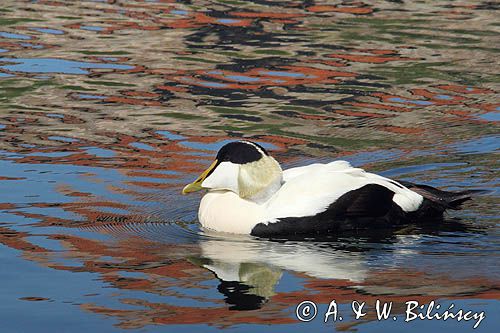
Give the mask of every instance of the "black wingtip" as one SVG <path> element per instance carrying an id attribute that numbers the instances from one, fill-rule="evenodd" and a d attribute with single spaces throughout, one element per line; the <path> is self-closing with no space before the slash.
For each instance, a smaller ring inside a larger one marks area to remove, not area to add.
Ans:
<path id="1" fill-rule="evenodd" d="M 461 209 L 461 205 L 465 202 L 471 200 L 475 196 L 482 194 L 484 194 L 488 192 L 487 190 L 474 189 L 470 190 L 467 190 L 459 192 L 449 192 L 454 194 L 448 198 L 447 197 L 447 202 L 449 206 L 449 208 L 456 210 L 457 210 Z"/>
<path id="2" fill-rule="evenodd" d="M 482 194 L 488 193 L 488 190 L 477 189 L 473 189 L 455 192 L 442 190 L 426 185 L 412 183 L 405 181 L 399 182 L 411 190 L 421 195 L 426 199 L 433 203 L 433 205 L 437 207 L 441 207 L 442 210 L 446 209 L 450 209 L 459 210 L 461 204 L 471 199 L 475 196 Z"/>

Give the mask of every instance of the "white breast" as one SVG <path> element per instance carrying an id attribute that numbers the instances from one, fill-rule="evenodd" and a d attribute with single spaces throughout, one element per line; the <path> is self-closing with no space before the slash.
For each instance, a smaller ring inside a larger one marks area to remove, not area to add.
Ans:
<path id="1" fill-rule="evenodd" d="M 265 211 L 263 205 L 259 205 L 251 201 L 243 199 L 233 192 L 229 191 L 210 191 L 203 197 L 201 201 L 198 215 L 201 225 L 205 228 L 221 232 L 235 233 L 240 234 L 249 234 L 255 225 L 265 220 Z"/>

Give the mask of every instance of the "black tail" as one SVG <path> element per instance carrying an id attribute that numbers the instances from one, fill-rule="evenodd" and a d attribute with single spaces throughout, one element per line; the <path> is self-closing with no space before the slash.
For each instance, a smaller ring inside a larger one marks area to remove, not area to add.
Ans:
<path id="1" fill-rule="evenodd" d="M 487 192 L 483 190 L 468 190 L 457 192 L 446 191 L 440 190 L 430 186 L 426 185 L 415 184 L 410 182 L 402 181 L 398 181 L 403 185 L 415 192 L 421 195 L 426 199 L 430 201 L 435 205 L 438 206 L 444 210 L 449 209 L 457 210 L 461 209 L 461 204 L 468 200 L 472 199 L 472 196 L 478 194 Z"/>

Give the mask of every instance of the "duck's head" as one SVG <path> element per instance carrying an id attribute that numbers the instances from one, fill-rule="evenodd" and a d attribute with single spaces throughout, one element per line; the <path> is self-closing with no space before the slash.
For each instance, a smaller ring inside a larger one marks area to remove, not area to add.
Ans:
<path id="1" fill-rule="evenodd" d="M 244 199 L 258 199 L 266 196 L 281 186 L 282 178 L 282 170 L 278 162 L 272 157 L 268 153 L 262 146 L 250 141 L 236 141 L 224 145 L 218 152 L 216 158 L 210 166 L 192 183 L 184 187 L 182 193 L 185 194 L 203 189 L 214 190 L 226 190 L 234 192 Z"/>

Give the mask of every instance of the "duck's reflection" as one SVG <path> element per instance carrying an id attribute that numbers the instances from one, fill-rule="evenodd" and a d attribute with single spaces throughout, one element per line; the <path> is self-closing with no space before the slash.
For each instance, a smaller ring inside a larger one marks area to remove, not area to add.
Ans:
<path id="1" fill-rule="evenodd" d="M 364 259 L 361 253 L 338 250 L 331 247 L 321 247 L 320 243 L 304 242 L 283 243 L 263 240 L 258 241 L 243 237 L 228 236 L 224 238 L 220 237 L 213 239 L 200 241 L 201 257 L 193 260 L 214 273 L 221 282 L 217 289 L 226 296 L 226 302 L 231 305 L 233 309 L 245 310 L 258 308 L 275 293 L 275 288 L 285 270 L 302 273 L 311 277 L 329 279 L 339 279 L 357 282 L 362 281 L 365 277 L 367 270 Z"/>
<path id="2" fill-rule="evenodd" d="M 220 281 L 218 289 L 225 297 L 226 302 L 231 305 L 231 309 L 240 310 L 248 310 L 260 308 L 269 298 L 275 294 L 275 289 L 282 276 L 283 271 L 291 271 L 301 273 L 314 278 L 347 280 L 353 282 L 361 282 L 366 278 L 367 270 L 364 252 L 343 250 L 324 242 L 280 242 L 265 240 L 257 240 L 242 236 L 217 235 L 211 234 L 209 238 L 200 241 L 201 257 L 192 257 L 191 261 L 213 272 Z"/>
<path id="3" fill-rule="evenodd" d="M 418 245 L 423 232 L 434 233 L 444 230 L 464 230 L 465 226 L 457 221 L 449 221 L 438 228 L 434 226 L 432 230 L 414 229 L 410 226 L 403 229 L 361 235 L 357 234 L 341 238 L 323 239 L 291 240 L 283 241 L 256 239 L 249 236 L 222 234 L 207 232 L 199 243 L 200 255 L 190 257 L 190 261 L 213 272 L 220 282 L 218 289 L 224 296 L 231 309 L 240 310 L 250 310 L 259 308 L 275 294 L 276 287 L 285 271 L 299 273 L 312 278 L 320 279 L 341 280 L 359 292 L 363 292 L 364 287 L 370 287 L 371 283 L 363 283 L 376 271 L 397 268 L 409 258 L 420 255 Z"/>

